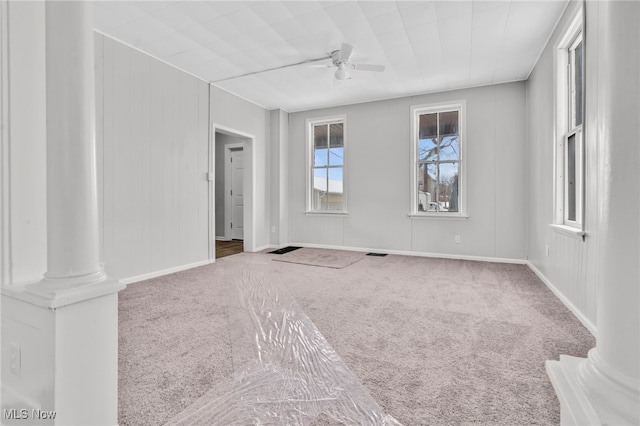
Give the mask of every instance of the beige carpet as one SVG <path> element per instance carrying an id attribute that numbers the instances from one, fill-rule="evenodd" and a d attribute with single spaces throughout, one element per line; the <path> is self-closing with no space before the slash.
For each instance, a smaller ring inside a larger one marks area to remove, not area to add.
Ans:
<path id="1" fill-rule="evenodd" d="M 596 341 L 526 266 L 403 256 L 366 257 L 344 269 L 318 268 L 292 263 L 270 261 L 279 255 L 246 253 L 218 260 L 216 264 L 128 286 L 120 295 L 120 425 L 163 424 L 176 416 L 197 399 L 230 377 L 233 370 L 233 324 L 228 323 L 226 283 L 239 264 L 262 263 L 265 279 L 282 284 L 381 408 L 404 425 L 448 425 L 453 424 L 502 425 L 559 424 L 559 405 L 544 368 L 544 362 L 564 354 L 584 357 Z"/>
<path id="2" fill-rule="evenodd" d="M 274 257 L 273 260 L 277 261 L 302 264 L 312 266 L 341 269 L 346 267 L 362 259 L 367 254 L 359 252 L 340 250 L 331 250 L 312 248 L 302 248 Z"/>
<path id="3" fill-rule="evenodd" d="M 402 426 L 384 412 L 358 380 L 287 291 L 266 279 L 269 274 L 262 265 L 248 265 L 242 263 L 232 278 L 228 273 L 230 290 L 229 311 L 234 371 L 230 380 L 219 384 L 175 418 L 170 421 L 170 425 L 254 425 L 278 424 L 285 425 L 330 424 Z"/>

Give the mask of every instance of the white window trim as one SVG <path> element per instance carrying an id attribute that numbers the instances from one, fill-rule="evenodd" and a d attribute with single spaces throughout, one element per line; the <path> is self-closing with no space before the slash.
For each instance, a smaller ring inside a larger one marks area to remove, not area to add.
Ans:
<path id="1" fill-rule="evenodd" d="M 306 136 L 306 200 L 305 215 L 335 216 L 344 216 L 348 214 L 347 207 L 347 200 L 348 196 L 347 185 L 348 156 L 347 151 L 347 115 L 338 115 L 308 119 L 307 118 L 305 128 Z M 312 201 L 313 169 L 313 157 L 314 153 L 313 146 L 313 126 L 317 124 L 329 124 L 338 122 L 343 122 L 343 148 L 344 152 L 343 165 L 343 208 L 340 210 L 314 210 Z"/>
<path id="2" fill-rule="evenodd" d="M 565 30 L 564 35 L 557 44 L 554 57 L 555 64 L 554 89 L 555 94 L 554 113 L 554 140 L 553 195 L 553 221 L 551 228 L 564 234 L 584 235 L 585 172 L 584 168 L 585 158 L 584 124 L 575 127 L 570 129 L 570 116 L 571 110 L 569 94 L 569 49 L 575 45 L 577 37 L 581 35 L 583 46 L 583 69 L 584 71 L 585 50 L 583 16 L 582 10 L 578 9 Z M 564 208 L 567 203 L 566 184 L 564 176 L 567 163 L 566 151 L 567 147 L 567 140 L 572 134 L 576 134 L 576 195 L 576 220 L 572 221 L 567 218 Z M 583 72 L 583 100 L 584 98 L 585 76 Z M 586 117 L 583 107 L 583 123 Z"/>
<path id="3" fill-rule="evenodd" d="M 410 182 L 410 197 L 411 201 L 409 217 L 413 219 L 424 218 L 435 218 L 464 219 L 468 218 L 467 211 L 467 193 L 466 176 L 467 172 L 466 161 L 466 100 L 459 100 L 446 103 L 442 103 L 426 104 L 411 106 L 411 138 L 410 171 L 411 175 Z M 447 111 L 458 110 L 459 114 L 460 164 L 458 181 L 460 198 L 459 212 L 422 212 L 418 211 L 417 189 L 418 157 L 417 159 L 418 129 L 418 116 L 421 114 Z"/>
<path id="4" fill-rule="evenodd" d="M 561 234 L 578 239 L 584 238 L 586 234 L 580 229 L 573 227 L 565 225 L 555 224 L 550 224 L 549 227 L 554 231 Z"/>

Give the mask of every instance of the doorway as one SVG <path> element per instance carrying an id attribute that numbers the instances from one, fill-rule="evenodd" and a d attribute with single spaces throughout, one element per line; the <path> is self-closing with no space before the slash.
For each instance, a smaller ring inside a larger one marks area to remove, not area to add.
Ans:
<path id="1" fill-rule="evenodd" d="M 228 241 L 220 240 L 216 240 L 215 245 L 215 258 L 217 259 L 228 256 L 244 252 L 244 245 L 243 241 L 239 240 L 232 240 Z"/>
<path id="2" fill-rule="evenodd" d="M 230 235 L 232 240 L 244 240 L 244 190 L 243 186 L 244 176 L 244 155 L 242 146 L 235 146 L 235 144 L 225 145 L 225 206 L 227 206 L 225 217 L 225 226 L 227 229 L 225 234 Z"/>
<path id="3" fill-rule="evenodd" d="M 213 191 L 211 205 L 212 216 L 210 220 L 210 254 L 211 260 L 232 254 L 253 250 L 252 203 L 253 187 L 252 183 L 253 147 L 253 136 L 214 124 L 212 130 L 212 156 L 211 161 L 213 165 L 210 179 L 213 183 Z"/>

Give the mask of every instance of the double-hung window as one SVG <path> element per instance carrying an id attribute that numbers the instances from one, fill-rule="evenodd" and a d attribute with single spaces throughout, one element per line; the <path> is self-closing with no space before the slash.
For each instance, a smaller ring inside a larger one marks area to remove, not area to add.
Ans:
<path id="1" fill-rule="evenodd" d="M 559 45 L 556 58 L 558 67 L 556 85 L 557 96 L 556 109 L 556 128 L 555 201 L 555 224 L 576 229 L 581 232 L 583 225 L 584 187 L 584 153 L 583 132 L 584 110 L 584 71 L 582 19 L 582 15 L 578 14 Z"/>
<path id="2" fill-rule="evenodd" d="M 345 138 L 346 120 L 345 116 L 332 117 L 307 121 L 308 142 L 309 152 L 308 160 L 307 211 L 322 213 L 346 213 L 345 169 L 346 165 L 345 158 Z"/>
<path id="3" fill-rule="evenodd" d="M 463 179 L 465 171 L 463 149 L 464 139 L 464 101 L 453 104 L 432 106 L 418 106 L 412 108 L 412 215 L 461 216 L 465 214 L 464 190 Z"/>

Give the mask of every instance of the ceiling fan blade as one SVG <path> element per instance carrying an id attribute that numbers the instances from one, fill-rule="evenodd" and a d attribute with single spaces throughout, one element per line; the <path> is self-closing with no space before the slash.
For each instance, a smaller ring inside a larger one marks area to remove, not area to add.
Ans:
<path id="1" fill-rule="evenodd" d="M 312 65 L 308 65 L 308 67 L 313 68 L 329 68 L 333 66 L 332 64 L 314 64 Z"/>
<path id="2" fill-rule="evenodd" d="M 348 61 L 350 57 L 353 50 L 353 46 L 349 44 L 345 43 L 342 43 L 342 44 L 338 58 L 341 61 Z"/>
<path id="3" fill-rule="evenodd" d="M 381 72 L 385 70 L 385 66 L 383 65 L 369 64 L 350 64 L 350 67 L 355 70 Z"/>

